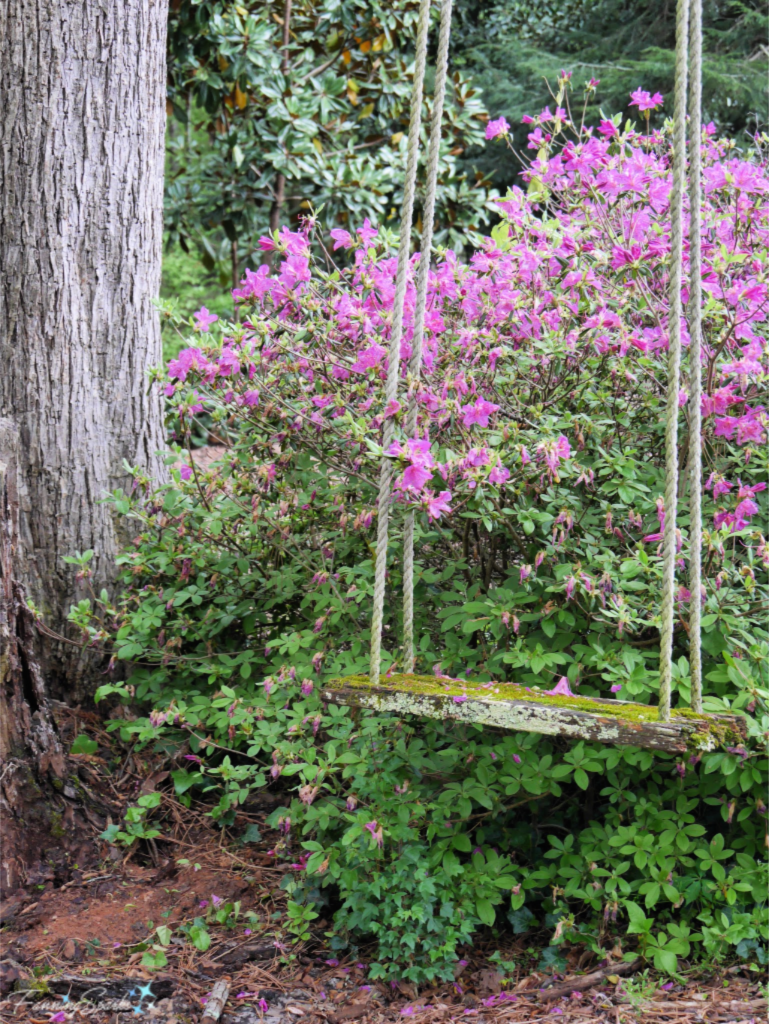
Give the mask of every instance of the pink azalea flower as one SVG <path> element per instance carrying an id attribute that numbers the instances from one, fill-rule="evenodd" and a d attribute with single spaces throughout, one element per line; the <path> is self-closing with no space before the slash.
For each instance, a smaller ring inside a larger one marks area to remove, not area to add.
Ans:
<path id="1" fill-rule="evenodd" d="M 764 427 L 759 419 L 755 414 L 757 410 L 753 410 L 738 419 L 735 424 L 736 430 L 736 440 L 739 445 L 743 445 L 750 442 L 763 443 L 765 438 Z"/>
<path id="2" fill-rule="evenodd" d="M 760 482 L 751 486 L 743 485 L 741 479 L 738 479 L 739 490 L 737 495 L 738 499 L 742 499 L 751 497 L 767 488 L 767 482 Z"/>
<path id="3" fill-rule="evenodd" d="M 377 847 L 381 849 L 383 845 L 383 832 L 381 826 L 377 827 L 377 820 L 364 824 L 364 828 L 369 831 L 375 840 Z"/>
<path id="4" fill-rule="evenodd" d="M 563 434 L 555 441 L 541 442 L 537 447 L 536 453 L 538 461 L 544 461 L 551 473 L 557 481 L 558 479 L 557 473 L 560 461 L 570 458 L 570 444 L 568 440 Z"/>
<path id="5" fill-rule="evenodd" d="M 432 470 L 416 465 L 412 465 L 405 470 L 402 478 L 399 484 L 403 489 L 412 489 L 419 492 L 432 478 Z"/>
<path id="6" fill-rule="evenodd" d="M 726 479 L 720 474 L 712 472 L 705 485 L 705 489 L 710 490 L 712 487 L 713 493 L 713 497 L 716 498 L 722 494 L 728 493 L 735 485 Z"/>
<path id="7" fill-rule="evenodd" d="M 334 251 L 340 248 L 348 249 L 353 247 L 354 241 L 350 233 L 343 229 L 331 229 L 330 234 L 331 238 L 334 239 Z"/>
<path id="8" fill-rule="evenodd" d="M 195 329 L 205 333 L 209 331 L 211 325 L 219 319 L 217 315 L 210 313 L 204 305 L 201 309 L 194 313 L 193 316 L 196 322 Z"/>
<path id="9" fill-rule="evenodd" d="M 271 268 L 267 265 L 261 265 L 256 272 L 246 269 L 244 279 L 240 281 L 241 288 L 233 289 L 231 293 L 236 303 L 250 300 L 260 300 L 272 291 L 275 286 L 275 281 L 271 277 Z"/>
<path id="10" fill-rule="evenodd" d="M 473 405 L 467 405 L 462 408 L 464 426 L 469 428 L 474 425 L 484 427 L 488 426 L 490 416 L 495 412 L 499 410 L 499 406 L 485 400 L 479 398 Z"/>
<path id="11" fill-rule="evenodd" d="M 507 135 L 510 130 L 510 125 L 503 116 L 495 120 L 489 121 L 486 128 L 485 137 L 487 140 L 491 140 L 501 135 Z"/>
<path id="12" fill-rule="evenodd" d="M 542 129 L 538 126 L 533 132 L 528 134 L 528 143 L 527 148 L 532 149 L 538 149 L 540 148 L 551 140 L 551 134 L 543 134 Z"/>
<path id="13" fill-rule="evenodd" d="M 737 505 L 735 509 L 735 515 L 740 518 L 748 518 L 758 513 L 760 507 L 750 498 L 746 498 Z"/>
<path id="14" fill-rule="evenodd" d="M 510 478 L 510 471 L 505 467 L 500 464 L 498 464 L 492 468 L 488 478 L 490 483 L 501 485 L 505 483 Z"/>
<path id="15" fill-rule="evenodd" d="M 358 355 L 358 358 L 351 368 L 352 372 L 364 373 L 378 365 L 386 355 L 387 351 L 384 347 L 377 344 L 374 344 Z"/>
<path id="16" fill-rule="evenodd" d="M 199 348 L 188 348 L 181 351 L 175 360 L 170 361 L 168 367 L 168 376 L 184 382 L 190 372 L 206 373 L 210 364 Z"/>
<path id="17" fill-rule="evenodd" d="M 358 235 L 364 248 L 368 249 L 373 241 L 378 235 L 378 230 L 371 225 L 370 219 L 365 217 L 363 227 L 358 230 Z"/>
<path id="18" fill-rule="evenodd" d="M 544 692 L 549 695 L 560 695 L 572 697 L 575 696 L 570 688 L 567 677 L 563 676 L 558 682 L 553 689 L 545 691 Z"/>
<path id="19" fill-rule="evenodd" d="M 631 101 L 629 106 L 637 106 L 641 112 L 655 109 L 663 103 L 663 97 L 660 93 L 656 93 L 652 96 L 646 91 L 639 88 L 635 92 L 631 93 Z"/>
<path id="20" fill-rule="evenodd" d="M 450 514 L 452 510 L 449 504 L 451 497 L 451 492 L 445 489 L 436 496 L 432 495 L 427 495 L 427 512 L 430 519 L 437 520 L 442 514 Z"/>

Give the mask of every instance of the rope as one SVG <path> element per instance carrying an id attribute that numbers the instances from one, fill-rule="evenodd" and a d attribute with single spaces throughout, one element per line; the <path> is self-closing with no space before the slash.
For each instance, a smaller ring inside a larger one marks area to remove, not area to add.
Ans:
<path id="1" fill-rule="evenodd" d="M 452 0 L 442 0 L 435 85 L 428 154 L 426 190 L 423 214 L 423 227 L 420 262 L 418 272 L 412 351 L 409 368 L 411 390 L 409 396 L 406 423 L 407 437 L 417 437 L 417 389 L 421 373 L 426 302 L 429 277 L 442 122 L 447 74 L 452 11 Z M 404 529 L 403 668 L 405 672 L 413 671 L 415 657 L 413 619 L 414 595 L 414 537 L 415 513 L 413 509 L 407 512 Z"/>
<path id="2" fill-rule="evenodd" d="M 688 309 L 690 334 L 689 363 L 689 398 L 690 530 L 690 567 L 689 571 L 690 605 L 690 644 L 691 706 L 694 711 L 702 712 L 701 618 L 702 474 L 701 409 L 701 322 L 702 318 L 701 209 L 701 130 L 702 0 L 690 0 L 690 72 L 689 95 L 690 121 L 689 166 L 690 251 L 690 288 Z"/>
<path id="3" fill-rule="evenodd" d="M 665 418 L 665 520 L 663 532 L 663 562 L 659 712 L 662 722 L 670 719 L 675 588 L 678 469 L 678 402 L 680 378 L 683 259 L 683 196 L 686 183 L 686 106 L 688 77 L 687 56 L 691 59 L 690 105 L 692 113 L 690 149 L 690 294 L 691 342 L 689 358 L 690 440 L 689 448 L 691 549 L 690 558 L 690 652 L 693 710 L 702 710 L 700 625 L 701 613 L 701 224 L 701 61 L 702 57 L 701 0 L 677 0 L 673 154 L 673 181 L 671 197 L 671 252 L 669 282 L 669 328 L 668 385 Z M 434 210 L 451 17 L 452 0 L 443 0 L 429 148 L 421 259 L 419 264 L 406 427 L 408 437 L 417 437 L 417 387 L 421 371 L 425 313 L 434 220 Z M 425 68 L 430 0 L 421 0 L 420 6 L 397 273 L 385 396 L 387 405 L 397 397 L 404 307 L 407 283 Z M 371 643 L 370 678 L 373 685 L 379 682 L 392 472 L 391 460 L 383 458 L 380 473 L 374 600 Z M 412 672 L 414 661 L 413 609 L 413 571 L 414 511 L 406 515 L 404 542 L 404 669 Z M 385 451 L 393 441 L 395 430 L 392 418 L 385 419 L 383 443 Z M 689 14 L 693 28 L 689 41 Z"/>
<path id="4" fill-rule="evenodd" d="M 659 714 L 660 720 L 669 721 L 670 713 L 675 592 L 677 487 L 678 483 L 678 404 L 681 352 L 681 298 L 683 243 L 682 209 L 686 170 L 685 163 L 685 148 L 689 0 L 677 0 L 673 157 L 673 183 L 670 207 L 671 213 L 671 250 L 669 284 L 669 336 L 667 402 L 665 418 L 665 518 L 663 536 L 663 578 L 662 585 Z"/>
<path id="5" fill-rule="evenodd" d="M 407 290 L 412 219 L 420 137 L 422 99 L 425 71 L 430 8 L 430 0 L 421 0 L 419 14 L 407 153 L 396 282 L 385 394 L 386 405 L 397 398 L 400 364 L 400 348 L 405 298 Z M 373 686 L 379 684 L 384 600 L 386 572 L 392 468 L 391 459 L 384 457 L 381 464 L 378 503 L 378 518 L 374 596 L 371 632 L 370 665 L 370 680 Z M 384 424 L 383 446 L 386 451 L 394 439 L 394 422 L 392 417 L 387 417 Z"/>

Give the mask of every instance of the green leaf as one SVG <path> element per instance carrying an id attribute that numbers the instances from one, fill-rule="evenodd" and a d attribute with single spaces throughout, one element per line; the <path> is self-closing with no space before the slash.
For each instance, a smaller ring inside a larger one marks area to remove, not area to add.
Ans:
<path id="1" fill-rule="evenodd" d="M 659 970 L 663 971 L 668 974 L 674 974 L 677 969 L 677 956 L 672 952 L 665 949 L 657 948 L 654 952 L 653 962 L 655 967 Z"/>
<path id="2" fill-rule="evenodd" d="M 554 617 L 542 620 L 541 626 L 544 633 L 550 638 L 554 636 L 557 628 L 557 624 Z"/>
<path id="3" fill-rule="evenodd" d="M 513 889 L 517 883 L 517 879 L 511 876 L 501 876 L 493 879 L 493 884 L 498 887 L 504 889 Z"/>
<path id="4" fill-rule="evenodd" d="M 161 950 L 152 951 L 147 949 L 143 954 L 141 962 L 142 966 L 155 970 L 167 966 L 168 961 L 165 953 Z"/>
<path id="5" fill-rule="evenodd" d="M 95 754 L 98 749 L 98 743 L 85 735 L 80 734 L 76 737 L 70 749 L 70 753 L 75 754 Z"/>
<path id="6" fill-rule="evenodd" d="M 659 884 L 653 884 L 646 893 L 645 902 L 647 908 L 653 907 L 659 899 L 661 892 L 661 888 Z"/>
<path id="7" fill-rule="evenodd" d="M 240 838 L 240 843 L 242 844 L 259 842 L 261 839 L 261 833 L 259 827 L 255 824 L 249 824 L 242 836 Z"/>
<path id="8" fill-rule="evenodd" d="M 110 824 L 103 832 L 99 834 L 100 838 L 110 843 L 114 843 L 120 830 L 120 826 L 116 824 Z"/>
<path id="9" fill-rule="evenodd" d="M 151 809 L 159 806 L 162 798 L 160 792 L 154 790 L 154 792 L 140 796 L 137 801 L 137 802 L 141 807 Z"/>
<path id="10" fill-rule="evenodd" d="M 489 926 L 493 925 L 495 918 L 495 911 L 491 902 L 487 899 L 478 899 L 476 902 L 476 907 L 479 919 L 485 924 Z"/>
<path id="11" fill-rule="evenodd" d="M 195 947 L 203 953 L 211 946 L 211 938 L 210 934 L 206 928 L 194 924 L 189 933 L 190 939 Z"/>
<path id="12" fill-rule="evenodd" d="M 631 923 L 635 924 L 647 921 L 647 919 L 642 908 L 636 903 L 628 899 L 625 903 L 625 908 Z"/>

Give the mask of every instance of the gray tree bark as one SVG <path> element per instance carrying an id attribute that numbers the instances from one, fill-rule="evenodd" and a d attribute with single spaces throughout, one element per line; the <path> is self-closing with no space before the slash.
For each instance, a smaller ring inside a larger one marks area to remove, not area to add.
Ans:
<path id="1" fill-rule="evenodd" d="M 0 416 L 12 420 L 19 432 L 20 547 L 15 560 L 19 579 L 52 628 L 64 632 L 67 612 L 77 595 L 73 572 L 61 561 L 65 555 L 93 548 L 94 588 L 110 584 L 122 526 L 100 499 L 115 488 L 130 486 L 123 459 L 156 475 L 163 472 L 155 454 L 162 444 L 161 400 L 155 388 L 148 394 L 147 370 L 161 361 L 160 322 L 152 304 L 160 286 L 165 105 L 166 3 L 157 0 L 0 0 Z M 80 686 L 75 649 L 52 645 L 44 669 L 49 691 L 64 699 Z"/>

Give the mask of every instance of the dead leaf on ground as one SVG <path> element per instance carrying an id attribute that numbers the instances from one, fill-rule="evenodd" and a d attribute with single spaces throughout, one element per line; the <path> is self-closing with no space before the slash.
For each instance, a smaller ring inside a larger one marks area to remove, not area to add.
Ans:
<path id="1" fill-rule="evenodd" d="M 501 992 L 503 977 L 498 971 L 485 969 L 479 972 L 477 986 L 476 986 L 479 993 L 484 996 L 495 995 Z"/>

